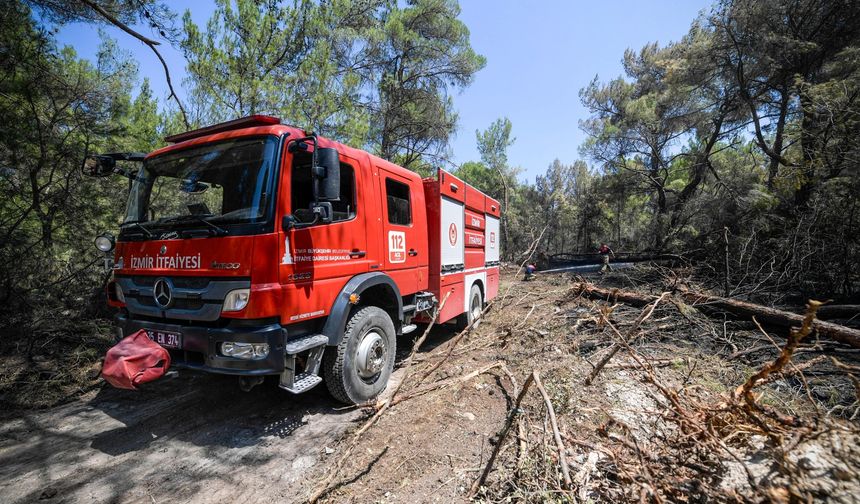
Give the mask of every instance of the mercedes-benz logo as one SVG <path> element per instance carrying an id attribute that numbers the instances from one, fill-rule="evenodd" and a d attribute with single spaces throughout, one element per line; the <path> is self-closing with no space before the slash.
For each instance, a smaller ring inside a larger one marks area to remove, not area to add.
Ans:
<path id="1" fill-rule="evenodd" d="M 162 245 L 160 249 L 160 254 L 164 255 L 167 251 L 167 249 L 166 245 Z"/>
<path id="2" fill-rule="evenodd" d="M 168 278 L 158 278 L 155 282 L 153 288 L 153 299 L 158 306 L 164 309 L 168 308 L 171 305 L 173 300 L 172 295 L 172 284 Z"/>

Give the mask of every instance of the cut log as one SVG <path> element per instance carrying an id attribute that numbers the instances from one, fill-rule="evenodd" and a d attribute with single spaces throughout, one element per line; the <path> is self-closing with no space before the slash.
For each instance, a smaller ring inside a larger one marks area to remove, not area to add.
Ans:
<path id="1" fill-rule="evenodd" d="M 675 293 L 686 303 L 706 313 L 718 310 L 728 312 L 742 319 L 751 319 L 754 315 L 761 324 L 783 327 L 799 327 L 804 319 L 801 315 L 738 300 L 719 297 L 689 290 L 685 288 L 676 288 Z M 572 286 L 575 293 L 594 299 L 602 299 L 613 302 L 620 302 L 636 306 L 643 306 L 655 301 L 658 296 L 616 289 L 604 289 L 585 282 L 577 282 Z M 819 335 L 860 349 L 860 330 L 820 320 L 815 320 L 812 327 Z"/>

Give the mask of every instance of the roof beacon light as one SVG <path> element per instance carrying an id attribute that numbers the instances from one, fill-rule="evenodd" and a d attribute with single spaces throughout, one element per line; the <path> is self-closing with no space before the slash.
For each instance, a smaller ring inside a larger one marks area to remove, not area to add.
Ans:
<path id="1" fill-rule="evenodd" d="M 186 132 L 165 137 L 164 141 L 170 143 L 177 143 L 191 139 L 215 133 L 249 127 L 281 124 L 281 119 L 276 117 L 265 115 L 252 115 L 249 116 Z"/>

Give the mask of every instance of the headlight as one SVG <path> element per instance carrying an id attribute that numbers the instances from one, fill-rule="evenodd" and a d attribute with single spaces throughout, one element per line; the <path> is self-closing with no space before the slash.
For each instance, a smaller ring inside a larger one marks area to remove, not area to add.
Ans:
<path id="1" fill-rule="evenodd" d="M 94 243 L 96 247 L 101 251 L 106 253 L 111 251 L 114 249 L 115 243 L 114 237 L 108 233 L 104 233 L 95 238 Z"/>
<path id="2" fill-rule="evenodd" d="M 125 303 L 126 301 L 125 300 L 123 291 L 119 283 L 115 282 L 114 283 L 116 299 L 121 303 Z"/>
<path id="3" fill-rule="evenodd" d="M 269 353 L 269 345 L 266 343 L 252 343 L 232 342 L 226 341 L 221 344 L 221 352 L 224 356 L 250 360 L 258 360 L 266 358 Z"/>
<path id="4" fill-rule="evenodd" d="M 228 312 L 239 311 L 245 308 L 249 301 L 250 293 L 250 289 L 238 289 L 229 292 L 226 296 L 222 308 L 222 312 Z"/>

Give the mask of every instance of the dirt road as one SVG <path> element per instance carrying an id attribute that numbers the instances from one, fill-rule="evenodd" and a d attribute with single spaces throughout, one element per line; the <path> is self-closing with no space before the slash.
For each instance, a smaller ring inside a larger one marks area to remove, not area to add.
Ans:
<path id="1" fill-rule="evenodd" d="M 106 387 L 72 403 L 45 411 L 20 414 L 0 422 L 0 502 L 188 502 L 297 502 L 328 458 L 337 456 L 325 447 L 334 443 L 362 414 L 355 409 L 344 409 L 329 396 L 323 384 L 305 395 L 294 396 L 267 382 L 248 393 L 240 392 L 235 378 L 189 373 L 151 384 L 141 392 L 122 391 Z"/>

